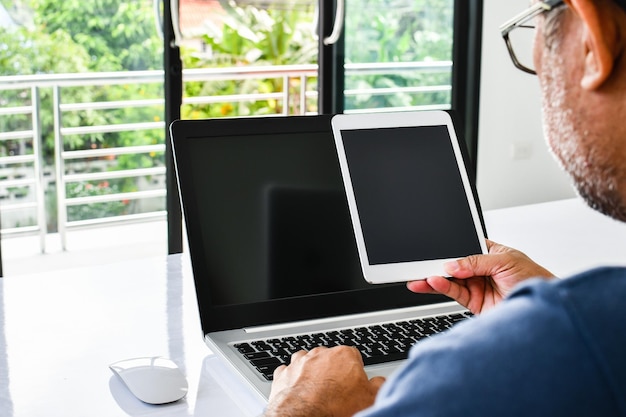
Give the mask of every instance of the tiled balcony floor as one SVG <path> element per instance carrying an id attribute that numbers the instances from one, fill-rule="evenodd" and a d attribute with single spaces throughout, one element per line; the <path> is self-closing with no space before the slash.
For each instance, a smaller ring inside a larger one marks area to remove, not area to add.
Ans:
<path id="1" fill-rule="evenodd" d="M 110 263 L 139 258 L 153 257 L 167 254 L 167 224 L 165 220 L 131 224 L 117 225 L 79 230 L 71 230 L 67 232 L 67 251 L 62 251 L 60 238 L 58 234 L 48 234 L 46 238 L 46 252 L 41 254 L 39 236 L 20 237 L 4 237 L 1 242 L 1 249 L 3 272 L 3 277 L 8 277 L 90 265 L 104 265 Z"/>

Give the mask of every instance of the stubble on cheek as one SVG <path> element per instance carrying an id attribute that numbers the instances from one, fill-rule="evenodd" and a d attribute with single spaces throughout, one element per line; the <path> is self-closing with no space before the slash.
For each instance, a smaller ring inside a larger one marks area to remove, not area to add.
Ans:
<path id="1" fill-rule="evenodd" d="M 587 112 L 585 108 L 572 108 L 581 102 L 581 99 L 575 96 L 577 90 L 568 85 L 566 81 L 571 74 L 564 73 L 565 65 L 561 59 L 555 59 L 550 64 L 549 70 L 543 75 L 541 84 L 544 132 L 549 149 L 561 167 L 569 176 L 578 195 L 592 208 L 604 214 L 619 220 L 626 221 L 626 206 L 620 193 L 619 183 L 620 169 L 614 165 L 611 149 L 607 149 L 607 145 L 599 133 L 590 131 L 587 127 L 592 122 L 586 118 Z"/>

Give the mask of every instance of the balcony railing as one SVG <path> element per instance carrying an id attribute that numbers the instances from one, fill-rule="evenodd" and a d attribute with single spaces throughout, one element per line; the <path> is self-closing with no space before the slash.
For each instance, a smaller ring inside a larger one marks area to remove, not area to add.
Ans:
<path id="1" fill-rule="evenodd" d="M 164 71 L 138 71 L 132 72 L 34 75 L 0 77 L 0 92 L 8 97 L 8 91 L 19 101 L 0 98 L 0 146 L 0 188 L 1 237 L 29 234 L 39 234 L 41 249 L 45 253 L 45 236 L 48 231 L 47 222 L 53 217 L 64 249 L 67 230 L 72 228 L 101 226 L 115 222 L 134 222 L 165 218 L 164 204 L 157 203 L 142 211 L 80 219 L 69 218 L 68 211 L 73 207 L 160 200 L 165 198 L 165 176 L 164 151 L 165 123 L 157 118 L 126 123 L 76 124 L 77 115 L 128 109 L 163 114 L 164 101 L 161 94 L 141 99 L 65 102 L 64 92 L 97 87 L 116 88 L 163 85 Z M 280 115 L 315 113 L 310 103 L 316 100 L 315 82 L 317 77 L 317 65 L 189 69 L 183 71 L 183 82 L 203 82 L 276 79 L 282 82 L 281 91 L 183 97 L 183 105 L 209 105 L 221 103 L 245 103 L 271 100 L 282 103 Z M 345 67 L 346 77 L 354 76 L 429 73 L 450 74 L 452 63 L 447 61 L 423 63 L 352 64 Z M 113 134 L 121 132 L 151 132 L 155 143 L 109 147 L 93 146 L 76 150 L 70 145 L 72 138 Z M 345 97 L 409 95 L 449 93 L 452 88 L 448 82 L 441 85 L 425 85 L 406 87 L 346 89 Z M 150 186 L 139 190 L 123 192 L 113 189 L 87 195 L 68 195 L 68 188 L 78 185 L 108 184 L 117 180 L 151 178 Z M 154 166 L 119 169 L 111 161 L 122 155 L 150 155 Z M 42 131 L 42 119 L 51 117 L 54 159 L 45 161 L 42 142 L 46 133 Z M 449 108 L 449 101 L 434 104 L 346 110 L 346 112 Z M 20 117 L 22 121 L 17 128 L 10 121 L 10 117 Z M 42 94 L 46 94 L 48 107 L 43 107 Z M 56 197 L 56 204 L 45 204 L 52 196 Z M 56 194 L 49 191 L 56 184 Z"/>

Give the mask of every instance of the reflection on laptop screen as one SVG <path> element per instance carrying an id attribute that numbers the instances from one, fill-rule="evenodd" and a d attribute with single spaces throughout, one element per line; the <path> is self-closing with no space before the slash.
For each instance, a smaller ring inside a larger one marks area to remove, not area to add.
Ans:
<path id="1" fill-rule="evenodd" d="M 209 282 L 213 304 L 224 305 L 257 302 L 280 298 L 371 288 L 364 280 L 361 272 L 336 153 L 332 139 L 327 132 L 298 133 L 297 140 L 290 134 L 257 135 L 230 137 L 197 138 L 194 142 L 194 151 L 191 155 L 195 188 L 195 200 L 204 220 L 201 224 L 205 263 L 211 269 L 206 273 L 215 278 Z"/>

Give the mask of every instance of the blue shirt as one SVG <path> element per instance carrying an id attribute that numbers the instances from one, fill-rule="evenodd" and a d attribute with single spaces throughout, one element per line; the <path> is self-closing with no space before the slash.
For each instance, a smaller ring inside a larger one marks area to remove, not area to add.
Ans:
<path id="1" fill-rule="evenodd" d="M 563 280 L 532 280 L 519 286 L 510 297 L 496 308 L 460 324 L 447 332 L 417 345 L 412 349 L 407 363 L 383 385 L 373 407 L 361 413 L 358 417 L 397 416 L 461 416 L 465 417 L 508 416 L 568 416 L 626 416 L 626 268 L 601 268 Z"/>

